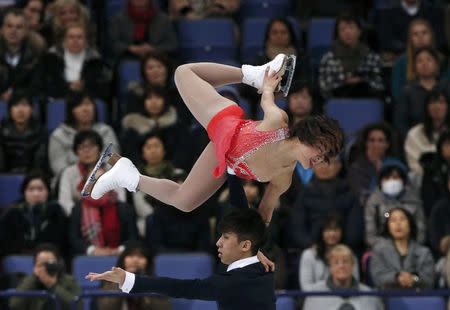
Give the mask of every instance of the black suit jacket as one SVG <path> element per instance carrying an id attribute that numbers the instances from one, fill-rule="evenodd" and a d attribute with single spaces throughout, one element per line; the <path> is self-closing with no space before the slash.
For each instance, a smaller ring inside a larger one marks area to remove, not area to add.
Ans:
<path id="1" fill-rule="evenodd" d="M 218 273 L 206 279 L 184 280 L 160 277 L 151 278 L 143 276 L 136 276 L 134 285 L 130 293 L 153 292 L 179 298 L 210 300 L 214 300 L 218 302 L 219 309 L 224 310 L 245 310 L 249 309 L 268 310 L 275 310 L 274 278 L 272 272 L 265 272 L 263 265 L 260 263 L 255 263 L 242 268 L 234 269 L 229 272 Z"/>

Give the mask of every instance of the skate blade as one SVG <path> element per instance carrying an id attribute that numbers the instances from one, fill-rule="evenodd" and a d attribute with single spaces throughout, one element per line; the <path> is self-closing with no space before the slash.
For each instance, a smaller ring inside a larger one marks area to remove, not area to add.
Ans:
<path id="1" fill-rule="evenodd" d="M 284 74 L 282 80 L 280 84 L 280 91 L 282 92 L 284 97 L 287 97 L 293 78 L 295 70 L 296 62 L 296 56 L 294 55 L 288 55 L 286 59 L 286 64 L 284 67 Z"/>
<path id="2" fill-rule="evenodd" d="M 110 143 L 102 153 L 94 168 L 87 179 L 87 180 L 81 192 L 81 196 L 84 197 L 89 196 L 98 178 L 96 175 L 98 171 L 108 160 L 112 155 L 112 143 Z"/>

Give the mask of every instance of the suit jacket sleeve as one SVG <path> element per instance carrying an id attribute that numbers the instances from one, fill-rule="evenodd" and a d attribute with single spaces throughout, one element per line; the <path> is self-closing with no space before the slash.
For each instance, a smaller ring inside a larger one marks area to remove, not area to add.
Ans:
<path id="1" fill-rule="evenodd" d="M 172 297 L 192 299 L 213 300 L 219 300 L 220 295 L 227 291 L 224 287 L 226 275 L 214 275 L 206 279 L 184 280 L 161 277 L 154 277 L 136 276 L 134 285 L 130 293 L 149 292 L 158 293 Z"/>

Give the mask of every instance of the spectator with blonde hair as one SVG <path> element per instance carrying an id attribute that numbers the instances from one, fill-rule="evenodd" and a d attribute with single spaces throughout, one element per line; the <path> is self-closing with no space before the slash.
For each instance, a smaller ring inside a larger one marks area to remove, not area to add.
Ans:
<path id="1" fill-rule="evenodd" d="M 365 285 L 360 283 L 352 275 L 352 271 L 357 263 L 354 257 L 352 250 L 347 246 L 342 244 L 338 244 L 331 249 L 328 254 L 327 260 L 330 270 L 330 276 L 325 280 L 317 283 L 311 288 L 316 291 L 338 291 L 343 289 L 365 291 L 370 291 L 371 289 Z M 325 297 L 310 297 L 306 298 L 303 310 L 328 309 L 349 309 L 362 310 L 383 309 L 382 303 L 377 297 L 363 296 L 351 297 L 333 296 Z"/>
<path id="2" fill-rule="evenodd" d="M 96 34 L 95 26 L 91 23 L 91 19 L 87 8 L 77 0 L 55 0 L 48 8 L 48 12 L 51 16 L 48 22 L 45 26 L 43 31 L 49 47 L 50 46 L 61 43 L 64 35 L 64 28 L 71 23 L 75 23 L 75 22 L 83 24 L 87 30 L 87 35 L 88 41 L 92 44 L 94 44 L 95 32 Z"/>

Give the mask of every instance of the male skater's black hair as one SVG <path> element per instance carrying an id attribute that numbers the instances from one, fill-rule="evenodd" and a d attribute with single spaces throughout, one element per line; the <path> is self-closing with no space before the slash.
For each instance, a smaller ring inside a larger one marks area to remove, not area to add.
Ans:
<path id="1" fill-rule="evenodd" d="M 244 209 L 236 209 L 231 211 L 226 215 L 223 218 L 219 224 L 218 229 L 220 233 L 236 233 L 239 242 L 247 240 L 250 240 L 252 245 L 251 248 L 252 255 L 256 255 L 261 246 L 264 244 L 266 237 L 266 227 L 263 220 L 260 215 L 255 209 L 246 208 Z"/>

